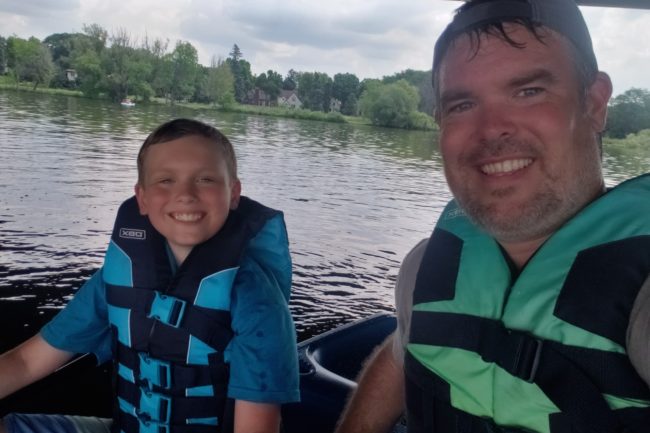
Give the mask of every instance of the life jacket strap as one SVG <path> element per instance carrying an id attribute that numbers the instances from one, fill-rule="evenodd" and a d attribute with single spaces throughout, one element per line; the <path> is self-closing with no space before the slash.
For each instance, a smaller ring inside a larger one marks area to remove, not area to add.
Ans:
<path id="1" fill-rule="evenodd" d="M 220 396 L 200 397 L 170 396 L 158 393 L 130 382 L 119 376 L 117 382 L 117 396 L 134 408 L 139 418 L 149 421 L 167 424 L 186 424 L 188 419 L 213 419 L 221 416 L 219 408 L 223 408 L 226 398 L 225 394 Z"/>
<path id="2" fill-rule="evenodd" d="M 228 311 L 216 310 L 194 305 L 183 300 L 154 290 L 122 286 L 111 286 L 107 293 L 107 302 L 111 305 L 130 310 L 175 328 L 181 328 L 185 330 L 219 352 L 223 352 L 233 336 L 233 332 L 230 327 L 232 317 Z"/>
<path id="3" fill-rule="evenodd" d="M 500 321 L 462 314 L 413 311 L 410 343 L 460 348 L 480 354 L 484 361 L 495 363 L 514 376 L 537 385 L 580 432 L 601 433 L 619 433 L 624 431 L 620 419 L 609 407 L 602 394 L 608 387 L 597 387 L 593 377 L 587 374 L 566 356 L 561 351 L 565 346 L 553 341 L 538 339 L 530 334 L 505 328 Z M 598 353 L 606 359 L 620 358 L 629 363 L 625 355 L 589 349 L 590 354 Z M 635 372 L 630 366 L 621 370 Z M 608 379 L 600 370 L 595 377 L 604 376 Z M 638 378 L 629 383 L 640 383 Z M 649 395 L 647 388 L 643 396 Z"/>
<path id="4" fill-rule="evenodd" d="M 131 433 L 219 433 L 224 431 L 221 425 L 187 424 L 173 425 L 169 425 L 141 419 L 131 414 L 120 411 L 118 415 L 120 421 L 113 424 L 120 426 L 120 431 Z"/>
<path id="5" fill-rule="evenodd" d="M 215 374 L 215 370 L 226 369 L 221 354 L 214 354 L 209 359 L 211 365 L 184 365 L 158 360 L 142 352 L 137 351 L 120 343 L 115 346 L 116 358 L 120 364 L 130 369 L 133 373 L 135 383 L 149 386 L 155 390 L 164 390 L 168 393 L 185 392 L 186 388 L 205 386 L 215 386 L 219 388 L 226 388 L 228 380 L 228 374 Z"/>

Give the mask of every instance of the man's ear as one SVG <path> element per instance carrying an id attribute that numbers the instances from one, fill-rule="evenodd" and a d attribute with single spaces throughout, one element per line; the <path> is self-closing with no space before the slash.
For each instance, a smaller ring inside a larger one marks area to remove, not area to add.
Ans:
<path id="1" fill-rule="evenodd" d="M 233 210 L 238 208 L 239 202 L 241 194 L 241 183 L 239 179 L 238 179 L 233 182 L 233 185 L 231 186 L 231 190 L 230 209 Z"/>
<path id="2" fill-rule="evenodd" d="M 605 72 L 598 72 L 596 78 L 587 90 L 586 101 L 586 112 L 591 121 L 594 131 L 599 133 L 604 131 L 606 124 L 608 103 L 612 94 L 612 85 L 610 77 Z"/>
<path id="3" fill-rule="evenodd" d="M 134 187 L 135 194 L 139 209 L 141 215 L 147 215 L 147 210 L 146 201 L 144 195 L 144 188 L 139 184 L 141 183 L 136 183 Z"/>

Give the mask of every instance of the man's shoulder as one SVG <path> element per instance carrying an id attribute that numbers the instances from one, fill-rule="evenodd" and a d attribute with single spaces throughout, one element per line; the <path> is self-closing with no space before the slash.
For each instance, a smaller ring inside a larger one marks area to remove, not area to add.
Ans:
<path id="1" fill-rule="evenodd" d="M 418 266 L 421 262 L 425 252 L 428 244 L 429 238 L 426 238 L 419 241 L 405 256 L 403 261 L 402 266 Z"/>

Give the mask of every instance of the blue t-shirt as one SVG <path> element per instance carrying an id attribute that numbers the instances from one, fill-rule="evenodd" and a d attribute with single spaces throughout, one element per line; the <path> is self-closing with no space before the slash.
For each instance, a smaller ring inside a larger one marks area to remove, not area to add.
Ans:
<path id="1" fill-rule="evenodd" d="M 231 301 L 232 328 L 235 334 L 224 352 L 224 358 L 230 365 L 230 378 L 227 397 L 239 400 L 277 404 L 299 401 L 299 385 L 295 329 L 288 306 L 289 290 L 291 283 L 291 261 L 288 248 L 286 231 L 281 216 L 276 216 L 268 221 L 256 236 L 247 245 L 233 286 Z M 84 284 L 67 306 L 42 328 L 41 335 L 53 347 L 73 353 L 94 353 L 100 364 L 111 359 L 111 334 L 109 326 L 105 287 L 101 268 Z"/>

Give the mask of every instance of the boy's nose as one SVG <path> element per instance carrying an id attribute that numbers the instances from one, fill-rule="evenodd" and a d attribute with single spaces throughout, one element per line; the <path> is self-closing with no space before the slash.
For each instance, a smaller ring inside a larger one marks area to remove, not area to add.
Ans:
<path id="1" fill-rule="evenodd" d="M 194 182 L 180 182 L 178 185 L 177 192 L 176 196 L 179 201 L 192 201 L 196 199 L 196 186 Z"/>

